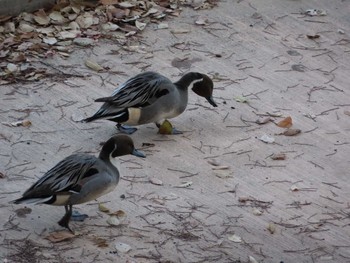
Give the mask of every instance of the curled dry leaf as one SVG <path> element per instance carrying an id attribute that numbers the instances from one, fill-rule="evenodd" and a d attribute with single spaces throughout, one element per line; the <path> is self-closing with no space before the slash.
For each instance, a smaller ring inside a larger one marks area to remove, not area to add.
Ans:
<path id="1" fill-rule="evenodd" d="M 350 111 L 344 111 L 344 114 L 348 116 L 350 116 Z"/>
<path id="2" fill-rule="evenodd" d="M 217 160 L 213 159 L 209 159 L 211 160 L 208 160 L 208 163 L 214 166 L 220 166 L 220 164 Z"/>
<path id="3" fill-rule="evenodd" d="M 50 19 L 47 15 L 43 9 L 40 10 L 35 13 L 33 18 L 35 22 L 39 24 L 40 25 L 45 26 L 49 24 L 50 23 Z"/>
<path id="4" fill-rule="evenodd" d="M 4 125 L 12 127 L 20 127 L 18 126 L 28 127 L 32 125 L 31 121 L 27 120 L 21 120 L 23 121 L 18 121 L 10 123 L 3 123 Z"/>
<path id="5" fill-rule="evenodd" d="M 191 181 L 184 181 L 186 182 L 183 182 L 179 185 L 175 187 L 179 188 L 185 188 L 189 187 L 194 183 Z"/>
<path id="6" fill-rule="evenodd" d="M 275 224 L 271 223 L 269 223 L 267 227 L 267 230 L 271 233 L 269 234 L 274 234 L 276 230 L 276 228 Z"/>
<path id="7" fill-rule="evenodd" d="M 199 16 L 195 22 L 196 25 L 207 25 L 208 23 L 208 19 L 204 17 L 200 16 Z"/>
<path id="8" fill-rule="evenodd" d="M 290 128 L 292 125 L 292 118 L 289 116 L 279 122 L 277 124 L 278 127 L 286 128 Z"/>
<path id="9" fill-rule="evenodd" d="M 248 98 L 243 96 L 237 96 L 233 98 L 238 102 L 243 103 L 248 103 Z"/>
<path id="10" fill-rule="evenodd" d="M 125 221 L 125 220 L 127 216 L 127 214 L 122 210 L 117 210 L 117 211 L 110 213 L 109 214 L 117 217 L 121 222 Z"/>
<path id="11" fill-rule="evenodd" d="M 71 239 L 75 236 L 74 234 L 68 231 L 64 230 L 62 231 L 58 231 L 52 232 L 46 237 L 45 238 L 54 243 L 56 243 Z"/>
<path id="12" fill-rule="evenodd" d="M 255 122 L 260 125 L 265 124 L 271 121 L 272 120 L 271 117 L 267 116 L 268 117 L 261 117 Z"/>
<path id="13" fill-rule="evenodd" d="M 117 242 L 115 245 L 115 247 L 118 252 L 125 253 L 129 252 L 131 250 L 131 246 L 125 243 Z"/>
<path id="14" fill-rule="evenodd" d="M 100 203 L 99 203 L 98 207 L 99 211 L 106 213 L 109 213 L 110 211 L 110 209 L 104 205 Z"/>
<path id="15" fill-rule="evenodd" d="M 163 183 L 160 179 L 152 177 L 152 178 L 149 179 L 150 182 L 155 185 L 163 185 Z"/>
<path id="16" fill-rule="evenodd" d="M 282 153 L 276 153 L 278 154 L 273 154 L 271 157 L 272 160 L 285 160 L 286 158 L 286 154 Z"/>
<path id="17" fill-rule="evenodd" d="M 102 71 L 105 69 L 97 63 L 89 59 L 88 59 L 86 60 L 85 61 L 85 65 L 89 68 L 95 71 L 100 72 L 98 71 Z"/>
<path id="18" fill-rule="evenodd" d="M 144 30 L 147 24 L 148 23 L 139 22 L 141 21 L 136 20 L 135 23 L 135 27 L 136 25 L 137 29 L 141 31 Z"/>
<path id="19" fill-rule="evenodd" d="M 107 22 L 107 23 L 101 25 L 102 30 L 107 31 L 116 31 L 118 28 L 119 30 L 119 26 L 111 22 Z"/>
<path id="20" fill-rule="evenodd" d="M 93 243 L 98 247 L 105 248 L 109 246 L 109 245 L 106 239 L 99 237 L 94 237 L 93 239 Z"/>
<path id="21" fill-rule="evenodd" d="M 278 134 L 281 135 L 290 136 L 294 136 L 302 132 L 301 131 L 300 129 L 288 129 L 282 133 Z"/>
<path id="22" fill-rule="evenodd" d="M 159 129 L 158 133 L 163 134 L 172 134 L 173 130 L 173 127 L 171 123 L 167 120 L 165 120 L 161 125 L 159 128 Z"/>
<path id="23" fill-rule="evenodd" d="M 299 189 L 296 185 L 292 185 L 290 188 L 291 191 L 299 191 Z"/>
<path id="24" fill-rule="evenodd" d="M 117 216 L 113 215 L 111 216 L 107 219 L 107 223 L 112 226 L 119 226 L 121 223 Z"/>
<path id="25" fill-rule="evenodd" d="M 261 140 L 262 142 L 269 143 L 274 143 L 275 141 L 275 139 L 274 138 L 269 136 L 265 134 L 263 135 L 258 139 Z"/>
<path id="26" fill-rule="evenodd" d="M 257 208 L 253 208 L 253 214 L 257 216 L 258 216 L 262 215 L 262 211 Z"/>
<path id="27" fill-rule="evenodd" d="M 242 238 L 239 236 L 235 234 L 234 234 L 230 236 L 229 235 L 228 239 L 233 242 L 236 243 L 241 243 L 242 242 Z"/>

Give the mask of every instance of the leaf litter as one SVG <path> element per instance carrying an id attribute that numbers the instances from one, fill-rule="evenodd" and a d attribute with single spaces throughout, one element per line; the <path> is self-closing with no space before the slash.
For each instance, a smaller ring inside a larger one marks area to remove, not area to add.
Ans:
<path id="1" fill-rule="evenodd" d="M 74 46 L 93 46 L 101 39 L 111 39 L 123 46 L 128 45 L 128 39 L 138 34 L 151 24 L 156 24 L 155 30 L 169 28 L 168 24 L 164 22 L 165 18 L 179 16 L 184 5 L 198 10 L 214 8 L 218 1 L 214 0 L 207 0 L 190 2 L 186 1 L 165 0 L 154 2 L 150 0 L 125 0 L 73 1 L 58 0 L 53 8 L 48 11 L 41 9 L 32 14 L 24 12 L 15 17 L 7 16 L 0 19 L 0 85 L 21 81 L 36 81 L 49 76 L 48 69 L 38 68 L 36 64 L 48 57 L 60 56 L 65 60 L 74 50 Z M 98 72 L 106 69 L 96 63 L 87 63 L 87 67 Z M 174 34 L 190 32 L 180 28 L 171 30 Z M 198 19 L 197 23 L 202 25 L 206 24 L 206 19 Z M 29 64 L 29 67 L 21 67 L 25 64 Z"/>

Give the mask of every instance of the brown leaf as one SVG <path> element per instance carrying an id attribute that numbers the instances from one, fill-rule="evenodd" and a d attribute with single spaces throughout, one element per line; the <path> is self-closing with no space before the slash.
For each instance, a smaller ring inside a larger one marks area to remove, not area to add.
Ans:
<path id="1" fill-rule="evenodd" d="M 119 3 L 121 1 L 119 0 L 100 0 L 99 2 L 103 5 L 115 5 Z"/>
<path id="2" fill-rule="evenodd" d="M 289 116 L 287 117 L 279 122 L 278 121 L 277 126 L 284 128 L 290 128 L 292 125 L 292 118 Z"/>
<path id="3" fill-rule="evenodd" d="M 48 17 L 43 9 L 40 9 L 40 10 L 36 12 L 33 18 L 34 18 L 35 22 L 39 24 L 40 25 L 44 26 L 49 24 L 50 22 L 50 18 Z"/>
<path id="4" fill-rule="evenodd" d="M 62 230 L 64 231 L 58 231 L 52 232 L 46 237 L 45 238 L 54 243 L 56 243 L 71 239 L 76 236 L 74 234 L 66 230 Z"/>
<path id="5" fill-rule="evenodd" d="M 271 117 L 261 117 L 255 122 L 260 125 L 265 124 L 271 121 Z"/>
<path id="6" fill-rule="evenodd" d="M 273 154 L 271 157 L 272 160 L 285 160 L 286 158 L 286 154 L 282 153 L 276 153 L 278 154 Z"/>
<path id="7" fill-rule="evenodd" d="M 172 134 L 173 128 L 172 124 L 167 120 L 165 120 L 161 125 L 159 128 L 159 133 L 162 134 Z"/>
<path id="8" fill-rule="evenodd" d="M 109 244 L 108 244 L 106 239 L 99 237 L 94 237 L 93 242 L 97 247 L 105 248 L 109 246 Z"/>
<path id="9" fill-rule="evenodd" d="M 294 136 L 302 132 L 301 131 L 300 129 L 287 129 L 287 130 L 280 134 L 281 135 L 290 136 Z"/>

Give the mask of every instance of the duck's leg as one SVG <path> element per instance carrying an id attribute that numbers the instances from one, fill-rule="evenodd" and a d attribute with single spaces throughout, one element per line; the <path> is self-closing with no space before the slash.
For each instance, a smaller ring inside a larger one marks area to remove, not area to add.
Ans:
<path id="1" fill-rule="evenodd" d="M 65 214 L 59 221 L 58 224 L 63 227 L 67 228 L 70 232 L 74 233 L 70 227 L 69 228 L 69 223 L 72 213 L 72 205 L 66 205 L 65 208 L 66 213 Z"/>
<path id="2" fill-rule="evenodd" d="M 158 132 L 161 134 L 173 134 L 171 135 L 183 134 L 183 132 L 178 130 L 172 126 L 172 124 L 167 120 L 166 120 L 161 124 L 158 122 L 155 123 L 159 130 Z"/>
<path id="3" fill-rule="evenodd" d="M 137 128 L 132 127 L 125 125 L 123 125 L 119 123 L 116 125 L 118 130 L 122 133 L 129 134 L 129 135 L 132 134 L 137 131 Z"/>

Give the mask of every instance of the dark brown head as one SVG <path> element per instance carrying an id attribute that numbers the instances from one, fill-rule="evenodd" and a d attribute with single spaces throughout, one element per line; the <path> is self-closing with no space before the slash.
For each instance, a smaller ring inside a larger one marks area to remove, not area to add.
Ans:
<path id="1" fill-rule="evenodd" d="M 201 75 L 201 78 L 194 82 L 193 85 L 192 90 L 198 95 L 207 99 L 207 100 L 212 106 L 217 107 L 217 105 L 214 101 L 212 96 L 213 90 L 213 82 L 206 74 L 197 73 Z"/>
<path id="2" fill-rule="evenodd" d="M 135 149 L 133 141 L 129 136 L 125 135 L 118 135 L 111 137 L 103 146 L 100 154 L 100 158 L 103 159 L 107 158 L 108 160 L 110 157 L 114 158 L 116 157 L 130 154 L 139 157 L 145 157 L 145 155 L 141 152 Z"/>

